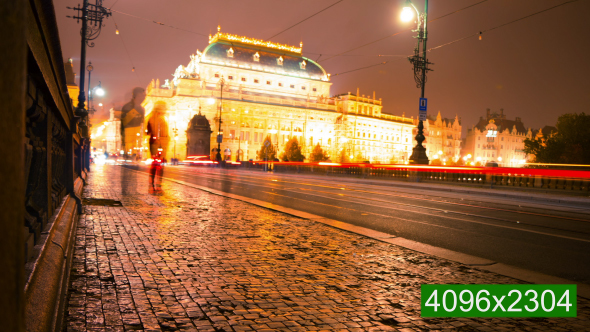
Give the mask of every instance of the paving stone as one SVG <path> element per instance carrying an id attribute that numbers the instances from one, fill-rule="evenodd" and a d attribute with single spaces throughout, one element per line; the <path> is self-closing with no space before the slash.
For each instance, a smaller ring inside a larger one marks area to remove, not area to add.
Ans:
<path id="1" fill-rule="evenodd" d="M 578 318 L 544 319 L 420 318 L 420 284 L 517 284 L 517 280 L 391 245 L 316 223 L 170 182 L 164 181 L 161 192 L 149 193 L 147 176 L 118 166 L 93 166 L 83 197 L 121 200 L 123 207 L 85 205 L 78 223 L 65 320 L 66 332 L 95 331 L 421 331 L 577 331 L 590 330 L 590 301 L 578 297 Z"/>

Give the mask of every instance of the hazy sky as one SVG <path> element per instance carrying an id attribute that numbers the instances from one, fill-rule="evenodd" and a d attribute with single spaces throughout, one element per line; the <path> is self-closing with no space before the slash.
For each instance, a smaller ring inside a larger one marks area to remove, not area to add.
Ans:
<path id="1" fill-rule="evenodd" d="M 526 127 L 537 128 L 546 125 L 554 125 L 559 115 L 570 112 L 590 112 L 590 65 L 587 59 L 590 52 L 590 0 L 580 0 L 493 30 L 488 30 L 569 0 L 489 0 L 478 4 L 481 0 L 429 0 L 429 21 L 474 4 L 478 5 L 436 20 L 428 25 L 428 48 L 439 46 L 484 31 L 481 41 L 475 36 L 432 50 L 427 56 L 433 64 L 426 86 L 429 114 L 440 112 L 445 117 L 461 116 L 464 131 L 474 125 L 487 108 L 497 111 L 502 107 L 508 118 L 521 117 Z M 339 0 L 104 0 L 104 6 L 113 8 L 113 16 L 107 19 L 95 47 L 87 49 L 87 58 L 94 66 L 91 85 L 95 86 L 100 80 L 107 91 L 104 110 L 129 100 L 131 90 L 137 86 L 146 87 L 152 78 L 170 79 L 177 66 L 189 64 L 189 55 L 208 46 L 208 33 L 215 33 L 218 24 L 224 32 L 267 40 L 274 35 Z M 303 40 L 303 55 L 320 63 L 332 76 L 332 95 L 355 91 L 359 87 L 361 94 L 371 95 L 375 90 L 377 98 L 383 98 L 384 112 L 398 115 L 417 116 L 420 91 L 414 83 L 412 66 L 407 59 L 415 47 L 414 33 L 405 30 L 416 27 L 414 23 L 401 23 L 399 16 L 405 0 L 345 0 L 272 39 L 276 42 L 297 45 Z M 66 16 L 74 13 L 65 6 L 74 7 L 83 0 L 54 0 L 64 58 L 73 58 L 75 73 L 79 72 L 80 24 Z M 339 73 L 383 62 L 387 64 L 343 74 Z M 382 40 L 336 57 L 331 56 L 380 39 Z M 416 7 L 423 9 L 424 0 L 415 0 Z M 121 34 L 115 35 L 115 23 Z M 160 22 L 169 26 L 158 25 L 152 21 Z"/>

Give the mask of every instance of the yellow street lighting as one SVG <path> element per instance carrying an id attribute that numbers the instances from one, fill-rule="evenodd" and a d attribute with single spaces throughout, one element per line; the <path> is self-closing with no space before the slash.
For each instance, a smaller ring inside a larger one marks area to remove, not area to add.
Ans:
<path id="1" fill-rule="evenodd" d="M 405 7 L 404 7 L 401 13 L 401 20 L 404 22 L 409 22 L 413 19 L 414 15 L 414 11 L 411 7 L 407 6 Z"/>

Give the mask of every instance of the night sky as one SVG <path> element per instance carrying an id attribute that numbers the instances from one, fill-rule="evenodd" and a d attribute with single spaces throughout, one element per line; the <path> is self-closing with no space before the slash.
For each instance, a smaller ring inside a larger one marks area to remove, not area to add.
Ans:
<path id="1" fill-rule="evenodd" d="M 428 55 L 434 70 L 428 74 L 426 93 L 430 115 L 439 112 L 445 117 L 452 118 L 457 114 L 462 118 L 463 132 L 472 127 L 488 108 L 498 112 L 501 107 L 509 119 L 520 116 L 526 127 L 538 128 L 547 125 L 554 125 L 559 115 L 570 112 L 589 112 L 590 98 L 590 65 L 587 58 L 590 53 L 590 1 L 580 0 L 493 30 L 487 30 L 568 1 L 564 0 L 490 0 L 477 4 L 482 0 L 429 0 L 429 21 L 471 5 L 477 5 L 436 20 L 428 25 L 428 48 L 436 47 L 472 35 L 472 37 L 432 50 Z M 224 32 L 267 40 L 274 35 L 338 1 L 334 0 L 222 0 L 208 1 L 186 0 L 104 0 L 104 6 L 112 7 L 113 15 L 107 19 L 94 48 L 88 48 L 87 58 L 94 66 L 91 85 L 95 86 L 100 80 L 106 93 L 103 118 L 111 106 L 119 106 L 130 99 L 131 91 L 135 86 L 146 87 L 152 78 L 170 79 L 177 66 L 189 64 L 189 55 L 208 46 L 208 33 L 215 34 L 218 23 Z M 416 42 L 408 28 L 415 28 L 415 24 L 401 22 L 399 15 L 406 0 L 344 0 L 270 40 L 297 46 L 303 40 L 303 55 L 320 63 L 332 77 L 332 95 L 349 92 L 370 95 L 375 91 L 377 98 L 383 98 L 385 113 L 417 117 L 420 92 L 414 83 L 412 66 L 406 58 L 413 53 Z M 74 72 L 79 73 L 80 24 L 66 16 L 74 13 L 65 6 L 75 7 L 82 0 L 54 0 L 64 60 L 70 57 L 74 60 Z M 383 62 L 390 61 L 386 64 L 344 74 L 340 73 Z M 331 56 L 380 39 L 379 41 L 336 57 Z M 424 0 L 415 0 L 416 7 L 423 9 Z M 484 30 L 481 41 L 474 36 Z M 120 32 L 119 36 L 115 34 L 115 22 Z"/>

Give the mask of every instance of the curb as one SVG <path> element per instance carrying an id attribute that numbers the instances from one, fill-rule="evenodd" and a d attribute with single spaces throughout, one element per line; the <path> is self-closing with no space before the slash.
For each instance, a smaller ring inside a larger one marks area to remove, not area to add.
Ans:
<path id="1" fill-rule="evenodd" d="M 328 218 L 293 209 L 267 202 L 239 195 L 228 193 L 178 180 L 162 177 L 169 181 L 213 194 L 238 200 L 272 210 L 321 223 L 336 228 L 377 240 L 409 249 L 415 251 L 467 265 L 479 269 L 509 277 L 529 283 L 540 284 L 577 284 L 577 295 L 590 300 L 590 285 L 581 283 L 566 279 L 524 269 L 483 258 L 462 253 L 418 242 L 377 231 Z M 132 170 L 147 176 L 149 174 L 136 170 Z"/>
<path id="2" fill-rule="evenodd" d="M 26 281 L 24 292 L 25 296 L 25 319 L 26 331 L 61 331 L 65 307 L 67 300 L 67 292 L 71 265 L 73 257 L 74 242 L 78 217 L 77 200 L 69 194 L 64 197 L 58 209 L 50 221 L 50 228 L 43 232 L 45 236 L 36 247 L 39 251 L 35 261 L 29 264 L 30 272 Z M 82 194 L 83 182 L 82 178 L 77 178 L 74 185 L 74 195 Z"/>

